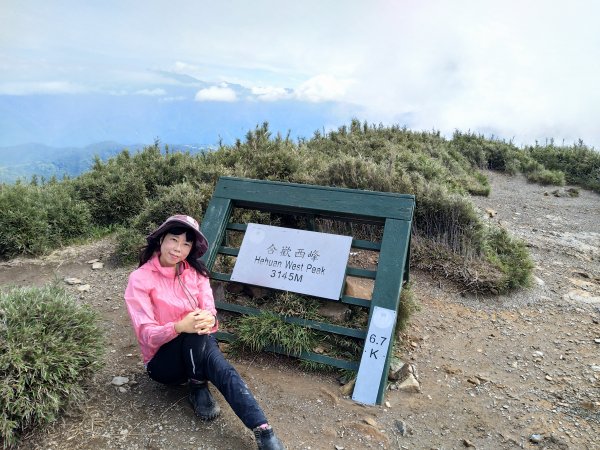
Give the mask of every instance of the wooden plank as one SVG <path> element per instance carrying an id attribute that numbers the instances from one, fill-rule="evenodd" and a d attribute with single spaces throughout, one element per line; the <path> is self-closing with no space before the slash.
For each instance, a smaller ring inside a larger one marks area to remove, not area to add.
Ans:
<path id="1" fill-rule="evenodd" d="M 218 198 L 213 197 L 209 203 L 203 218 L 201 226 L 201 231 L 207 239 L 209 244 L 209 249 L 201 259 L 210 271 L 215 261 L 220 247 L 224 237 L 226 228 L 232 209 L 232 201 L 228 199 Z"/>
<path id="2" fill-rule="evenodd" d="M 357 371 L 359 367 L 359 361 L 353 361 L 336 358 L 312 352 L 301 352 L 290 355 L 304 360 L 310 360 L 319 363 L 345 369 Z M 233 342 L 238 338 L 235 335 L 230 333 L 220 331 L 215 334 L 216 338 L 222 341 Z M 274 346 L 268 346 L 263 350 L 286 355 L 289 355 L 289 354 L 280 347 Z"/>
<path id="3" fill-rule="evenodd" d="M 368 308 L 370 308 L 371 304 L 371 300 L 369 299 L 365 299 L 356 297 L 346 296 L 345 295 L 341 297 L 341 302 L 344 304 L 354 305 L 363 307 Z"/>
<path id="4" fill-rule="evenodd" d="M 353 267 L 347 267 L 346 271 L 346 275 L 351 276 L 362 278 L 373 279 L 375 279 L 378 271 L 362 269 Z"/>
<path id="5" fill-rule="evenodd" d="M 301 318 L 279 315 L 278 317 L 282 320 L 287 323 L 303 326 L 317 330 L 355 338 L 364 339 L 367 331 L 358 329 L 350 328 Z M 217 301 L 215 306 L 220 309 L 247 315 L 259 315 L 263 313 L 260 309 L 225 302 Z"/>
<path id="6" fill-rule="evenodd" d="M 233 200 L 237 206 L 268 211 L 280 209 L 289 213 L 298 212 L 320 214 L 320 215 L 360 219 L 382 223 L 386 217 L 409 221 L 413 218 L 414 196 L 412 195 L 316 186 L 291 183 L 221 177 L 216 186 L 213 196 Z"/>
<path id="7" fill-rule="evenodd" d="M 362 240 L 354 239 L 353 238 L 351 247 L 354 248 L 366 250 L 379 251 L 381 247 L 381 244 L 377 242 L 373 242 L 365 240 Z"/>
<path id="8" fill-rule="evenodd" d="M 228 247 L 224 246 L 220 246 L 218 250 L 218 253 L 227 255 L 232 256 L 238 256 L 239 252 L 239 248 Z"/>

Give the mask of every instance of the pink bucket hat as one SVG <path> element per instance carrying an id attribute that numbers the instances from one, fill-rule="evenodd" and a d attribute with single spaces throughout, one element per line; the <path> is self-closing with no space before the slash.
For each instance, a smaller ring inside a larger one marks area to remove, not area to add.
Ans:
<path id="1" fill-rule="evenodd" d="M 147 240 L 149 243 L 153 240 L 157 239 L 169 229 L 178 226 L 183 226 L 193 231 L 195 236 L 195 248 L 193 256 L 198 258 L 205 254 L 208 249 L 208 242 L 207 240 L 200 230 L 198 222 L 192 217 L 185 215 L 173 215 L 167 219 L 155 230 L 151 234 L 147 236 Z"/>

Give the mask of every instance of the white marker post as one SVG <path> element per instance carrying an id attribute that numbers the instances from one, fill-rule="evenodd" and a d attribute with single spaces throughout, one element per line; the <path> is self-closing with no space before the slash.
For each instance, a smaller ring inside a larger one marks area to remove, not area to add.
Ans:
<path id="1" fill-rule="evenodd" d="M 339 300 L 353 237 L 249 223 L 247 227 L 230 280 L 239 282 L 305 294 L 333 300 Z"/>
<path id="2" fill-rule="evenodd" d="M 375 306 L 372 313 L 371 321 L 369 327 L 352 397 L 353 400 L 364 404 L 376 404 L 378 393 L 386 361 L 388 349 L 392 338 L 392 332 L 396 319 L 396 311 L 385 308 Z"/>

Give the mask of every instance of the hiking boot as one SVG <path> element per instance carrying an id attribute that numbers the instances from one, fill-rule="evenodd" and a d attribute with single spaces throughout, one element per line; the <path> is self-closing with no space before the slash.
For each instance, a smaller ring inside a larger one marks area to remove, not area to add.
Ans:
<path id="1" fill-rule="evenodd" d="M 203 420 L 209 421 L 215 419 L 220 413 L 220 408 L 212 396 L 208 388 L 208 382 L 190 382 L 189 385 L 190 391 L 189 396 L 189 400 L 197 417 Z"/>
<path id="2" fill-rule="evenodd" d="M 258 427 L 253 430 L 259 450 L 285 450 L 284 446 L 274 433 L 272 428 L 269 426 L 266 428 L 262 428 Z"/>

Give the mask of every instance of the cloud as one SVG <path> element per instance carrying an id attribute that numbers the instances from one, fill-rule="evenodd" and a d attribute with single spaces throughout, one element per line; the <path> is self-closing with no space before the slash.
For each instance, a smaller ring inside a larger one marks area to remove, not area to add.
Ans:
<path id="1" fill-rule="evenodd" d="M 234 90 L 228 87 L 215 86 L 211 86 L 211 87 L 199 90 L 195 96 L 195 100 L 200 102 L 207 101 L 234 102 L 237 101 L 237 96 Z"/>
<path id="2" fill-rule="evenodd" d="M 251 92 L 257 100 L 262 101 L 271 101 L 286 100 L 292 98 L 293 95 L 291 90 L 285 88 L 266 86 L 268 87 L 252 87 Z"/>
<path id="3" fill-rule="evenodd" d="M 347 79 L 339 79 L 330 75 L 320 74 L 309 79 L 301 84 L 295 91 L 296 98 L 300 100 L 312 102 L 317 102 L 341 100 L 345 95 L 352 81 Z"/>
<path id="4" fill-rule="evenodd" d="M 38 82 L 10 82 L 0 83 L 0 95 L 13 95 L 17 96 L 43 94 L 78 94 L 86 92 L 88 90 L 80 85 L 65 81 L 42 81 Z"/>
<path id="5" fill-rule="evenodd" d="M 143 89 L 136 92 L 134 93 L 138 95 L 155 96 L 165 96 L 167 92 L 163 89 L 159 88 L 155 88 L 153 89 Z"/>

